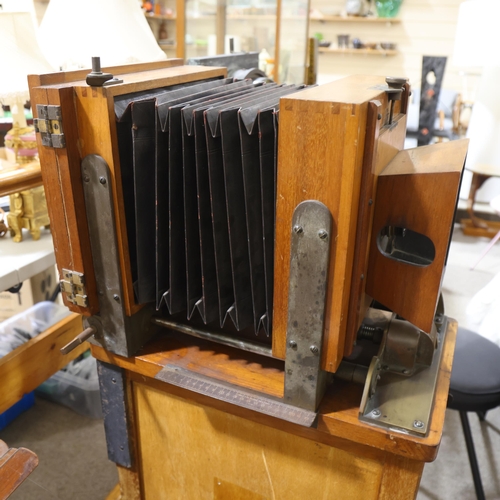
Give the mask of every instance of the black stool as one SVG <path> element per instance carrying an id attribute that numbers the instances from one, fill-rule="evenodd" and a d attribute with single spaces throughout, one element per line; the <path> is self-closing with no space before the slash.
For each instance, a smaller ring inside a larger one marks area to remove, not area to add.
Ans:
<path id="1" fill-rule="evenodd" d="M 486 412 L 500 405 L 500 349 L 497 345 L 477 334 L 464 328 L 459 328 L 458 333 L 454 360 L 451 377 L 450 391 L 451 397 L 448 403 L 448 407 L 459 411 L 472 472 L 476 493 L 478 500 L 484 500 L 485 498 L 474 446 L 467 413 L 474 412 L 478 414 L 480 420 L 484 420 Z"/>

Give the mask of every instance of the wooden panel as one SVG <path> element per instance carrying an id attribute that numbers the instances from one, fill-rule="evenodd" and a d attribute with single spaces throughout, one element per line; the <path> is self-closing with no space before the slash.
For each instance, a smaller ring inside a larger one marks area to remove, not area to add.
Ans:
<path id="1" fill-rule="evenodd" d="M 0 441 L 0 499 L 7 499 L 13 493 L 38 465 L 38 458 L 35 453 L 25 448 L 17 448 L 6 449 L 6 444 Z"/>
<path id="2" fill-rule="evenodd" d="M 384 463 L 382 479 L 380 487 L 379 500 L 391 500 L 395 498 L 407 499 L 408 500 L 416 498 L 424 466 L 424 463 L 387 454 L 385 463 Z"/>
<path id="3" fill-rule="evenodd" d="M 16 349 L 0 359 L 0 379 L 2 383 L 2 388 L 0 400 L 0 413 L 4 412 L 25 395 L 35 389 L 52 375 L 89 348 L 88 343 L 84 343 L 65 356 L 60 353 L 60 348 L 69 342 L 83 330 L 81 315 L 72 314 L 52 327 Z"/>
<path id="4" fill-rule="evenodd" d="M 375 299 L 419 328 L 429 333 L 432 327 L 451 235 L 461 176 L 467 150 L 468 140 L 463 140 L 437 144 L 400 152 L 378 178 L 377 196 L 371 241 L 369 269 L 367 280 L 367 293 Z M 381 230 L 388 226 L 403 228 L 425 235 L 432 241 L 435 249 L 435 259 L 428 265 L 415 265 L 383 255 L 377 244 L 377 239 Z"/>
<path id="5" fill-rule="evenodd" d="M 176 23 L 176 56 L 184 60 L 185 56 L 185 32 L 186 28 L 185 9 L 185 0 L 176 0 L 176 14 L 177 18 Z"/>
<path id="6" fill-rule="evenodd" d="M 208 407 L 202 406 L 162 392 L 145 384 L 135 383 L 134 390 L 139 440 L 141 469 L 145 500 L 163 498 L 166 490 L 172 498 L 194 498 L 199 499 L 230 498 L 215 492 L 222 487 L 214 478 L 223 478 L 225 488 L 233 491 L 245 491 L 245 498 L 335 498 L 368 500 L 377 498 L 382 474 L 382 464 L 372 459 L 354 455 L 338 449 L 299 437 Z"/>
<path id="7" fill-rule="evenodd" d="M 338 382 L 329 388 L 320 406 L 317 429 L 307 428 L 274 418 L 154 380 L 148 380 L 148 384 L 159 390 L 241 417 L 352 453 L 362 453 L 380 461 L 382 451 L 419 461 L 432 461 L 436 457 L 443 428 L 457 328 L 457 322 L 451 321 L 446 335 L 433 412 L 428 435 L 424 438 L 416 437 L 371 426 L 358 420 L 358 416 L 363 386 Z M 283 391 L 283 362 L 280 369 L 271 365 L 280 361 L 250 355 L 239 350 L 213 344 L 171 332 L 168 336 L 161 336 L 150 342 L 140 354 L 132 358 L 126 358 L 112 354 L 98 346 L 92 345 L 92 353 L 98 359 L 126 369 L 133 380 L 145 383 L 147 377 L 152 379 L 165 365 L 170 364 L 221 380 L 226 380 L 238 386 L 252 388 L 264 394 L 279 396 Z M 212 366 L 210 359 L 214 352 L 218 352 L 216 361 Z"/>
<path id="8" fill-rule="evenodd" d="M 333 217 L 333 224 L 326 305 L 323 351 L 323 368 L 329 371 L 335 371 L 343 356 L 355 246 L 360 190 L 363 167 L 370 168 L 370 162 L 364 163 L 365 134 L 369 101 L 379 99 L 384 117 L 387 109 L 387 94 L 375 86 L 385 84 L 385 78 L 356 76 L 351 78 L 307 90 L 282 99 L 280 111 L 275 262 L 273 329 L 273 355 L 284 359 L 287 320 L 291 222 L 294 209 L 301 201 L 312 199 L 320 201 L 328 207 Z"/>
<path id="9" fill-rule="evenodd" d="M 370 240 L 374 209 L 376 205 L 377 180 L 379 175 L 386 166 L 403 147 L 406 134 L 406 115 L 400 114 L 396 119 L 393 126 L 380 127 L 381 120 L 377 120 L 378 113 L 384 114 L 380 101 L 372 101 L 369 108 L 367 137 L 362 178 L 355 252 L 353 263 L 353 271 L 344 352 L 344 356 L 349 356 L 352 351 L 358 330 L 363 320 L 372 298 L 365 294 L 366 280 L 369 257 Z M 407 104 L 407 96 L 402 104 Z"/>
<path id="10" fill-rule="evenodd" d="M 121 492 L 120 483 L 117 483 L 110 493 L 108 495 L 106 498 L 106 500 L 121 500 L 122 496 Z"/>
<path id="11" fill-rule="evenodd" d="M 66 140 L 66 148 L 54 149 L 59 176 L 59 180 L 63 194 L 63 204 L 65 215 L 66 229 L 69 241 L 66 242 L 72 255 L 72 266 L 70 270 L 84 274 L 89 307 L 84 308 L 73 304 L 66 300 L 66 293 L 61 294 L 65 303 L 72 311 L 87 315 L 96 314 L 99 310 L 99 305 L 90 242 L 83 190 L 81 170 L 81 151 L 78 146 L 78 131 L 75 110 L 73 88 L 47 88 L 47 94 L 48 100 L 47 104 L 61 106 L 63 128 Z M 52 233 L 63 231 L 60 227 L 52 225 Z M 63 207 L 57 207 L 58 211 Z M 51 200 L 47 199 L 48 205 Z"/>
<path id="12" fill-rule="evenodd" d="M 147 71 L 172 67 L 182 65 L 183 61 L 180 59 L 166 59 L 168 60 L 145 63 L 138 63 L 118 66 L 106 67 L 102 68 L 102 71 L 116 75 L 118 74 Z M 37 86 L 44 85 L 53 85 L 84 80 L 90 71 L 91 61 L 89 61 L 89 67 L 85 69 L 63 72 L 58 72 L 41 75 L 36 75 L 37 80 L 38 78 Z"/>
<path id="13" fill-rule="evenodd" d="M 65 211 L 61 209 L 64 205 L 64 199 L 55 150 L 52 148 L 47 148 L 42 146 L 40 135 L 36 133 L 38 150 L 42 172 L 42 176 L 47 203 L 47 207 L 52 229 L 52 236 L 58 271 L 61 276 L 63 268 L 72 269 L 74 265 L 72 253 L 68 243 L 70 237 L 68 233 L 68 226 Z M 30 96 L 34 118 L 37 118 L 36 104 L 48 104 L 47 88 L 39 87 L 35 88 L 32 86 L 36 84 L 36 77 L 30 77 L 29 83 L 30 87 Z"/>

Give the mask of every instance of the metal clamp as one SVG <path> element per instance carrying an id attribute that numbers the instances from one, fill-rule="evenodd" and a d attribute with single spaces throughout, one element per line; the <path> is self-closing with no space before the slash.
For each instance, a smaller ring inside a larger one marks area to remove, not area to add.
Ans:
<path id="1" fill-rule="evenodd" d="M 84 307 L 88 307 L 88 300 L 85 282 L 85 277 L 83 273 L 81 273 L 66 269 L 62 269 L 63 279 L 60 280 L 60 285 L 61 291 L 65 296 L 68 301 L 79 306 Z"/>
<path id="2" fill-rule="evenodd" d="M 36 106 L 38 118 L 33 119 L 35 132 L 40 134 L 43 146 L 57 148 L 65 148 L 66 146 L 65 136 L 63 130 L 61 107 L 56 105 L 38 105 Z"/>

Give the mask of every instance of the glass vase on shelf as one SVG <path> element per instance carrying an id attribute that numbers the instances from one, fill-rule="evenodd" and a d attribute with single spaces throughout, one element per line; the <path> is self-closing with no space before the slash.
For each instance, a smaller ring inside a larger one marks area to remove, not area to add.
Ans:
<path id="1" fill-rule="evenodd" d="M 378 17 L 387 18 L 392 18 L 396 17 L 400 9 L 401 3 L 402 5 L 402 0 L 375 0 L 375 4 Z"/>

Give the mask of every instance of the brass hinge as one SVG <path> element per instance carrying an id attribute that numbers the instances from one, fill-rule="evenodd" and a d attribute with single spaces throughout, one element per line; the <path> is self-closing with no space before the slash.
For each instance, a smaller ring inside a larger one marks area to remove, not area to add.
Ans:
<path id="1" fill-rule="evenodd" d="M 34 119 L 34 123 L 35 131 L 41 135 L 42 142 L 43 146 L 57 148 L 66 148 L 65 136 L 63 132 L 62 122 L 61 107 L 56 105 L 37 105 L 37 110 L 38 118 Z"/>
<path id="2" fill-rule="evenodd" d="M 76 305 L 83 307 L 88 307 L 88 300 L 85 282 L 85 278 L 84 274 L 69 270 L 62 269 L 63 278 L 60 282 L 60 287 L 63 294 L 65 294 L 67 300 Z"/>

